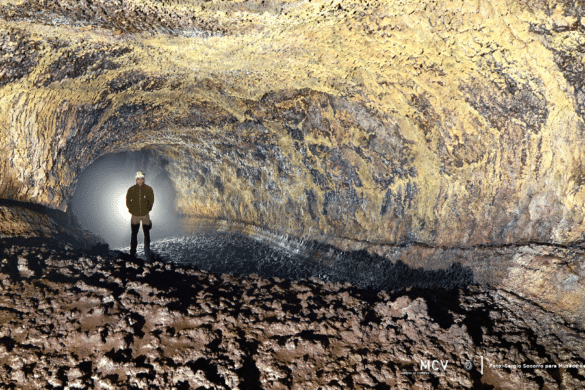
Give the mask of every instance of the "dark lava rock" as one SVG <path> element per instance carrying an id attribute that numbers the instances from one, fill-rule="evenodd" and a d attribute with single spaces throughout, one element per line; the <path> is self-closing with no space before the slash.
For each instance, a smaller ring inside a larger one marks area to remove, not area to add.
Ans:
<path id="1" fill-rule="evenodd" d="M 91 255 L 68 246 L 4 244 L 0 258 L 0 380 L 7 388 L 226 389 L 316 389 L 507 388 L 576 389 L 585 386 L 584 334 L 566 323 L 560 316 L 546 311 L 539 306 L 512 293 L 488 287 L 474 286 L 451 290 L 413 288 L 397 292 L 366 290 L 347 283 L 326 282 L 314 277 L 298 280 L 212 273 L 192 266 L 171 264 L 155 254 L 151 264 L 114 250 Z"/>

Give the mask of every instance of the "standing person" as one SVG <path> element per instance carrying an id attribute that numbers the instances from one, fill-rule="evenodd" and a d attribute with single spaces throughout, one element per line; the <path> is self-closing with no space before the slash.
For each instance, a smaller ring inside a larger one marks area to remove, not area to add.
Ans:
<path id="1" fill-rule="evenodd" d="M 144 174 L 139 170 L 135 176 L 136 184 L 128 189 L 126 197 L 126 203 L 128 210 L 131 215 L 131 244 L 130 255 L 135 256 L 137 245 L 137 236 L 141 221 L 143 230 L 145 254 L 148 261 L 150 258 L 150 230 L 152 227 L 152 223 L 149 217 L 149 213 L 152 209 L 154 201 L 154 193 L 152 188 L 144 183 L 145 179 Z"/>

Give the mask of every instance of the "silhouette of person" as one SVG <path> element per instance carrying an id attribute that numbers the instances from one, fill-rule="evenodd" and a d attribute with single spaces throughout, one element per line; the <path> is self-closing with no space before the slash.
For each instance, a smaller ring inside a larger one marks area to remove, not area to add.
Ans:
<path id="1" fill-rule="evenodd" d="M 154 201 L 154 193 L 152 188 L 145 184 L 145 175 L 139 170 L 135 176 L 136 184 L 128 189 L 126 197 L 126 203 L 128 210 L 131 215 L 131 244 L 130 255 L 135 256 L 137 245 L 137 237 L 141 221 L 144 235 L 144 249 L 147 260 L 150 260 L 150 230 L 152 227 L 152 223 L 149 217 L 149 213 L 152 209 Z"/>

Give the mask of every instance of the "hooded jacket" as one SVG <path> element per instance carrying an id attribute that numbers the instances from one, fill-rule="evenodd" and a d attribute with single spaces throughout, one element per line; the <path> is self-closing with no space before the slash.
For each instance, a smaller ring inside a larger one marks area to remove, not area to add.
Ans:
<path id="1" fill-rule="evenodd" d="M 144 183 L 141 187 L 136 184 L 128 189 L 126 197 L 126 204 L 129 212 L 133 215 L 140 216 L 144 216 L 148 214 L 152 209 L 154 201 L 154 194 L 152 188 Z"/>

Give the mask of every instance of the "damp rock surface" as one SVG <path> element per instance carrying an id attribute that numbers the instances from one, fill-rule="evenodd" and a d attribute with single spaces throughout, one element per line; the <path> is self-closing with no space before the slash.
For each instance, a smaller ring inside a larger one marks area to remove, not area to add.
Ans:
<path id="1" fill-rule="evenodd" d="M 585 386 L 583 334 L 560 317 L 511 292 L 478 285 L 452 290 L 406 288 L 400 291 L 366 290 L 349 283 L 327 282 L 315 277 L 298 280 L 252 275 L 221 274 L 167 262 L 156 253 L 152 262 L 134 259 L 119 251 L 81 252 L 70 247 L 5 244 L 0 253 L 0 382 L 9 388 L 30 389 L 47 388 L 188 389 L 386 389 L 507 387 L 511 383 L 523 388 L 574 389 Z M 538 368 L 547 364 L 564 365 L 568 368 Z M 434 359 L 447 365 L 444 370 L 436 363 L 426 368 Z M 522 368 L 502 368 L 509 364 Z M 479 372 L 483 356 L 483 375 Z"/>

